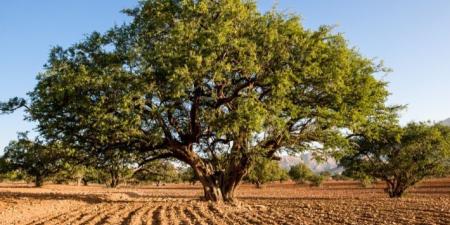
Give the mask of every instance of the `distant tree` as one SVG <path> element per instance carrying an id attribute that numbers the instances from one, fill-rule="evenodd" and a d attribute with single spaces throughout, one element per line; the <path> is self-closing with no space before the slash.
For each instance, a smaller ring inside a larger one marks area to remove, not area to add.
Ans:
<path id="1" fill-rule="evenodd" d="M 332 177 L 332 173 L 329 171 L 323 171 L 319 173 L 321 174 L 319 175 L 326 177 L 324 178 L 328 178 Z"/>
<path id="2" fill-rule="evenodd" d="M 28 107 L 29 118 L 37 122 L 38 131 L 50 140 L 61 140 L 75 149 L 88 152 L 111 151 L 122 149 L 149 154 L 149 159 L 173 158 L 190 165 L 203 187 L 205 199 L 213 201 L 233 201 L 235 190 L 257 157 L 272 158 L 281 151 L 298 152 L 310 147 L 311 142 L 320 143 L 324 150 L 333 150 L 347 143 L 343 130 L 356 134 L 375 113 L 383 111 L 388 93 L 385 88 L 386 83 L 375 78 L 375 74 L 385 71 L 383 66 L 359 54 L 341 35 L 331 31 L 330 27 L 322 26 L 316 31 L 305 29 L 298 17 L 273 11 L 260 13 L 254 1 L 240 0 L 202 0 L 196 1 L 146 0 L 135 9 L 125 10 L 132 18 L 130 24 L 114 28 L 103 35 L 95 32 L 85 40 L 66 49 L 59 47 L 53 49 L 44 72 L 39 75 L 36 88 L 31 92 Z M 20 99 L 13 100 L 0 106 L 1 111 L 9 113 L 26 103 Z"/>
<path id="3" fill-rule="evenodd" d="M 372 138 L 362 135 L 352 139 L 354 144 L 353 152 L 349 155 L 342 158 L 340 164 L 345 167 L 346 174 L 355 176 L 367 175 L 371 177 L 383 180 L 387 183 L 387 191 L 390 197 L 401 197 L 405 192 L 409 188 L 426 177 L 448 173 L 446 166 L 449 162 L 450 158 L 450 128 L 439 125 L 432 125 L 425 123 L 411 123 L 402 128 L 398 127 L 394 127 L 390 129 L 383 128 L 378 138 Z"/>
<path id="4" fill-rule="evenodd" d="M 89 182 L 101 183 L 102 184 L 106 182 L 107 178 L 107 174 L 104 174 L 100 171 L 96 169 L 91 166 L 86 166 L 76 161 L 69 161 L 67 167 L 62 170 L 53 176 L 52 175 L 52 180 L 56 183 L 64 183 L 75 182 L 78 186 L 83 185 L 87 186 Z"/>
<path id="5" fill-rule="evenodd" d="M 310 185 L 315 186 L 320 186 L 322 183 L 326 178 L 326 176 L 319 174 L 315 174 L 308 166 L 303 163 L 300 163 L 296 165 L 291 167 L 288 173 L 291 179 L 297 182 L 298 183 L 310 183 Z"/>
<path id="6" fill-rule="evenodd" d="M 278 162 L 270 159 L 264 158 L 258 158 L 249 171 L 247 176 L 246 179 L 251 182 L 253 183 L 259 188 L 265 183 L 273 181 L 282 181 L 286 179 L 287 177 L 287 171 L 281 168 Z"/>
<path id="7" fill-rule="evenodd" d="M 71 173 L 71 178 L 76 181 L 77 186 L 79 186 L 82 184 L 86 186 L 88 183 L 86 176 L 90 168 L 88 166 L 77 164 L 79 165 L 72 165 L 69 170 L 70 175 Z"/>
<path id="8" fill-rule="evenodd" d="M 33 179 L 28 176 L 28 175 L 21 170 L 9 170 L 6 167 L 0 168 L 0 182 L 6 181 L 10 181 L 14 182 L 19 181 L 25 181 L 28 183 Z M 1 163 L 1 158 L 0 160 L 0 165 Z"/>
<path id="9" fill-rule="evenodd" d="M 118 187 L 119 184 L 127 177 L 132 176 L 133 166 L 137 161 L 135 155 L 124 150 L 118 149 L 111 149 L 113 150 L 102 151 L 94 155 L 97 157 L 92 157 L 89 161 L 88 165 L 92 166 L 98 170 L 102 171 L 109 175 L 109 187 L 114 188 Z"/>
<path id="10" fill-rule="evenodd" d="M 310 176 L 306 179 L 312 184 L 310 185 L 318 187 L 321 186 L 323 182 L 326 178 L 327 177 L 319 174 L 314 174 Z"/>
<path id="11" fill-rule="evenodd" d="M 161 183 L 171 183 L 178 182 L 180 179 L 177 168 L 170 162 L 166 160 L 156 160 L 151 162 L 147 163 L 134 172 L 133 177 L 139 181 L 146 181 L 155 182 L 159 187 Z"/>
<path id="12" fill-rule="evenodd" d="M 291 179 L 299 183 L 303 183 L 307 181 L 310 177 L 314 175 L 314 174 L 310 168 L 303 163 L 300 163 L 296 165 L 291 167 L 288 173 Z"/>
<path id="13" fill-rule="evenodd" d="M 83 177 L 82 180 L 83 185 L 87 186 L 90 183 L 105 184 L 112 178 L 109 178 L 109 173 L 108 173 L 103 170 L 97 169 L 93 167 L 89 166 L 88 168 L 87 166 Z"/>
<path id="14" fill-rule="evenodd" d="M 365 172 L 361 171 L 356 171 L 348 169 L 343 171 L 342 176 L 353 179 L 360 182 L 361 186 L 365 188 L 371 187 L 373 183 L 375 180 L 375 178 L 369 175 Z M 343 160 L 345 160 L 344 158 Z"/>
<path id="15" fill-rule="evenodd" d="M 180 174 L 180 178 L 182 182 L 188 182 L 193 185 L 198 181 L 198 179 L 195 173 L 191 167 L 187 167 L 185 168 L 181 168 Z"/>
<path id="16" fill-rule="evenodd" d="M 340 181 L 342 181 L 352 179 L 344 174 L 337 173 L 331 176 L 333 180 Z"/>
<path id="17" fill-rule="evenodd" d="M 44 179 L 59 172 L 67 166 L 66 160 L 73 152 L 65 148 L 59 143 L 45 143 L 36 138 L 36 140 L 30 140 L 26 135 L 26 133 L 20 133 L 17 141 L 11 141 L 4 151 L 5 152 L 2 159 L 7 170 L 12 171 L 19 170 L 23 171 L 28 175 L 34 177 L 35 186 L 40 187 L 43 185 Z"/>

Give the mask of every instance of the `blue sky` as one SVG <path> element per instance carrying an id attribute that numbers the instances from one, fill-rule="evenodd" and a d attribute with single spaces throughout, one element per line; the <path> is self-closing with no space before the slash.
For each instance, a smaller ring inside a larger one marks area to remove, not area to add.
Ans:
<path id="1" fill-rule="evenodd" d="M 408 109 L 402 113 L 401 122 L 405 123 L 414 120 L 427 120 L 440 121 L 450 116 L 450 1 L 446 0 L 413 1 L 409 0 L 382 0 L 372 1 L 350 0 L 278 0 L 277 9 L 301 15 L 305 27 L 314 29 L 323 24 L 337 25 L 336 32 L 343 32 L 351 45 L 358 48 L 363 55 L 372 58 L 382 59 L 394 71 L 383 79 L 390 81 L 389 90 L 392 94 L 388 102 L 396 104 L 408 104 Z M 93 31 L 104 31 L 115 24 L 126 22 L 128 18 L 120 13 L 121 9 L 136 6 L 137 0 L 42 0 L 38 1 L 28 0 L 16 0 L 0 2 L 0 102 L 14 96 L 23 96 L 35 86 L 35 76 L 40 72 L 47 59 L 50 48 L 56 45 L 66 47 L 80 40 L 87 34 Z M 19 112 L 12 115 L 0 116 L 0 150 L 21 131 L 32 130 L 33 124 L 23 120 L 23 114 Z M 263 11 L 271 8 L 275 0 L 258 0 L 258 6 Z"/>

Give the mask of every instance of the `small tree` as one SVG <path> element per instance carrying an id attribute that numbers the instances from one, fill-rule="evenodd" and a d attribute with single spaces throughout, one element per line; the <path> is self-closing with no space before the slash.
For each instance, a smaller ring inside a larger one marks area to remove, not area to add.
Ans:
<path id="1" fill-rule="evenodd" d="M 346 156 L 341 159 L 341 165 L 345 167 L 347 174 L 355 176 L 363 174 L 383 180 L 387 183 L 387 191 L 390 197 L 401 197 L 405 192 L 409 188 L 426 177 L 433 176 L 445 173 L 450 159 L 450 129 L 439 125 L 431 125 L 424 123 L 410 123 L 406 127 L 402 128 L 395 127 L 391 129 L 383 129 L 380 136 L 374 139 L 364 135 L 353 138 L 354 148 L 352 154 Z"/>
<path id="2" fill-rule="evenodd" d="M 85 154 L 81 154 L 80 158 L 85 159 L 83 165 L 98 171 L 88 171 L 92 173 L 94 180 L 97 180 L 101 182 L 109 182 L 107 187 L 116 188 L 127 177 L 131 177 L 133 172 L 133 166 L 137 161 L 136 155 L 125 150 L 116 148 L 111 148 L 110 149 L 108 145 L 108 149 L 101 151 L 96 152 L 92 152 L 89 155 Z"/>
<path id="3" fill-rule="evenodd" d="M 318 187 L 322 185 L 322 183 L 326 178 L 326 176 L 314 174 L 313 175 L 307 178 L 307 180 L 312 184 L 310 185 Z"/>
<path id="4" fill-rule="evenodd" d="M 334 180 L 339 181 L 343 181 L 351 179 L 351 178 L 347 176 L 344 174 L 337 173 L 333 175 L 330 177 Z"/>
<path id="5" fill-rule="evenodd" d="M 372 186 L 372 183 L 376 180 L 371 176 L 369 175 L 364 172 L 360 172 L 351 170 L 344 170 L 342 175 L 346 177 L 348 177 L 357 181 L 359 181 L 362 187 L 367 188 Z"/>
<path id="6" fill-rule="evenodd" d="M 110 176 L 109 173 L 108 173 L 103 170 L 97 169 L 93 167 L 89 166 L 88 168 L 87 166 L 83 177 L 81 181 L 83 184 L 83 185 L 87 186 L 90 183 L 106 184 L 110 178 L 108 177 Z"/>
<path id="7" fill-rule="evenodd" d="M 332 177 L 332 173 L 329 171 L 321 171 L 323 172 L 318 173 L 326 179 L 331 178 Z"/>
<path id="8" fill-rule="evenodd" d="M 7 181 L 14 181 L 12 182 L 19 181 L 26 181 L 27 183 L 31 180 L 29 176 L 27 174 L 20 170 L 16 170 L 10 171 L 5 169 L 7 168 L 4 167 L 2 168 L 0 168 L 0 182 Z"/>
<path id="9" fill-rule="evenodd" d="M 30 176 L 34 177 L 35 187 L 42 187 L 45 178 L 55 174 L 67 166 L 65 159 L 70 155 L 70 151 L 66 149 L 59 143 L 44 143 L 38 139 L 34 140 L 30 140 L 26 135 L 26 133 L 20 133 L 17 141 L 11 141 L 5 149 L 5 153 L 2 159 L 7 170 L 12 171 L 19 170 L 23 171 Z"/>
<path id="10" fill-rule="evenodd" d="M 261 188 L 261 185 L 268 182 L 275 181 L 280 181 L 285 180 L 287 176 L 287 172 L 283 169 L 280 166 L 278 162 L 270 159 L 262 158 L 258 158 L 253 166 L 250 170 L 247 176 L 247 180 L 255 184 L 256 184 L 257 188 Z"/>
<path id="11" fill-rule="evenodd" d="M 314 174 L 310 168 L 304 164 L 302 163 L 300 163 L 296 165 L 291 167 L 288 173 L 291 179 L 299 183 L 303 183 L 309 179 L 310 177 L 314 175 Z"/>
<path id="12" fill-rule="evenodd" d="M 133 177 L 140 181 L 147 181 L 156 182 L 157 186 L 160 186 L 161 183 L 169 183 L 178 182 L 180 179 L 177 168 L 170 162 L 166 160 L 157 160 L 145 164 L 145 165 L 134 172 Z"/>

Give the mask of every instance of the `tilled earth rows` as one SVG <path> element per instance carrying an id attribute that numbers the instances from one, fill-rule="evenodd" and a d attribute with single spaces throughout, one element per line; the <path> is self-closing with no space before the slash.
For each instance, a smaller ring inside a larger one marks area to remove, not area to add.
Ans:
<path id="1" fill-rule="evenodd" d="M 257 206 L 253 209 L 250 205 L 242 206 L 216 206 L 212 204 L 194 200 L 165 199 L 160 201 L 156 200 L 149 202 L 140 201 L 126 202 L 108 202 L 85 206 L 72 211 L 52 214 L 38 219 L 25 224 L 34 225 L 41 225 L 45 224 L 52 225 L 68 224 L 81 225 L 112 224 L 128 224 L 132 225 L 157 224 L 187 224 L 185 225 L 204 224 L 292 224 L 300 222 L 294 217 L 285 217 L 273 212 L 268 212 L 267 208 L 263 206 Z"/>
<path id="2" fill-rule="evenodd" d="M 450 187 L 446 182 L 445 186 L 418 189 L 410 193 L 407 197 L 400 199 L 390 199 L 386 197 L 381 188 L 365 189 L 355 187 L 339 186 L 332 184 L 324 188 L 317 189 L 290 185 L 281 185 L 260 189 L 256 189 L 250 186 L 241 188 L 238 193 L 239 199 L 238 203 L 234 205 L 218 205 L 198 200 L 200 189 L 187 186 L 175 187 L 122 189 L 112 190 L 99 187 L 86 188 L 69 186 L 48 186 L 41 189 L 31 188 L 22 188 L 0 187 L 0 224 L 10 225 L 17 224 L 37 225 L 41 224 L 58 225 L 67 224 L 86 225 L 117 224 L 121 225 L 162 224 L 201 224 L 359 224 L 439 224 L 446 225 L 450 224 Z"/>

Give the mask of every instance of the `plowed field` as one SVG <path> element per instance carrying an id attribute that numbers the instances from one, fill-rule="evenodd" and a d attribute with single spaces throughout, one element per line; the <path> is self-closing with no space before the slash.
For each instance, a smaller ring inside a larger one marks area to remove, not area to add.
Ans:
<path id="1" fill-rule="evenodd" d="M 328 181 L 320 189 L 296 185 L 291 183 L 266 185 L 263 189 L 257 189 L 250 185 L 242 185 L 237 193 L 239 201 L 236 205 L 218 205 L 198 200 L 202 192 L 200 186 L 179 185 L 128 187 L 109 189 L 99 186 L 78 187 L 67 185 L 47 185 L 42 188 L 35 188 L 22 184 L 0 184 L 0 224 L 10 225 L 15 224 L 52 224 L 56 225 L 67 224 L 91 225 L 110 224 L 130 224 L 134 225 L 149 224 L 293 224 L 443 224 L 450 224 L 450 179 L 435 179 L 424 182 L 413 189 L 403 199 L 388 199 L 383 191 L 383 183 L 373 188 L 361 188 L 357 183 L 349 181 Z"/>

